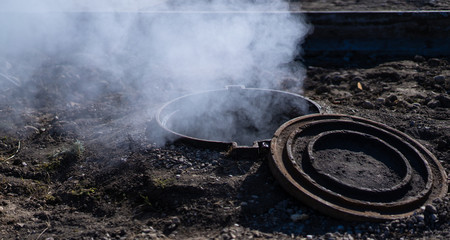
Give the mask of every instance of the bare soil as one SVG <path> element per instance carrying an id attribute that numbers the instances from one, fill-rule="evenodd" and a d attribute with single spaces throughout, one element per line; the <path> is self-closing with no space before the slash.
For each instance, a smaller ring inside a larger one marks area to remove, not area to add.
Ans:
<path id="1" fill-rule="evenodd" d="M 449 237 L 449 197 L 436 201 L 434 218 L 425 215 L 424 226 L 417 224 L 417 220 L 401 220 L 397 225 L 414 221 L 408 231 L 392 223 L 366 223 L 344 222 L 327 217 L 309 208 L 287 195 L 272 177 L 264 158 L 254 157 L 228 157 L 226 153 L 183 145 L 156 146 L 146 133 L 153 130 L 148 122 L 132 123 L 133 114 L 142 114 L 141 109 L 149 103 L 145 102 L 133 107 L 126 104 L 128 99 L 136 97 L 138 93 L 124 87 L 107 92 L 95 99 L 89 99 L 89 92 L 74 92 L 68 97 L 60 84 L 77 84 L 97 78 L 103 78 L 107 87 L 109 74 L 74 64 L 49 61 L 26 86 L 17 86 L 12 83 L 9 89 L 2 89 L 0 109 L 0 175 L 1 181 L 0 232 L 3 239 L 82 239 L 99 238 L 112 239 L 181 238 L 192 237 L 230 239 L 234 236 L 238 238 L 281 238 L 315 236 L 339 236 L 396 238 L 401 237 Z M 309 66 L 307 79 L 304 84 L 304 94 L 322 105 L 326 112 L 350 114 L 378 121 L 404 132 L 417 139 L 436 155 L 448 172 L 450 168 L 450 66 L 447 59 L 416 59 L 382 63 L 372 67 L 353 69 Z M 25 91 L 35 91 L 39 97 L 32 101 L 21 97 Z M 287 83 L 281 82 L 280 89 L 298 91 L 294 89 L 286 89 Z M 295 214 L 303 216 L 304 220 L 296 220 Z M 90 72 L 85 78 L 75 77 Z M 158 106 L 162 103 L 150 103 Z"/>
<path id="2" fill-rule="evenodd" d="M 376 0 L 308 0 L 291 0 L 291 3 L 294 7 L 297 6 L 301 7 L 302 10 L 311 11 L 376 11 L 415 10 L 450 10 L 450 1 L 446 0 Z"/>

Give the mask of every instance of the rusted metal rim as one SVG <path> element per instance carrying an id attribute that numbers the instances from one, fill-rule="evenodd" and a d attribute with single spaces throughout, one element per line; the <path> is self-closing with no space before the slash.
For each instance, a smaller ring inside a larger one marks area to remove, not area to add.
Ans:
<path id="1" fill-rule="evenodd" d="M 365 220 L 378 221 L 401 218 L 411 215 L 414 211 L 438 197 L 443 197 L 447 191 L 447 176 L 443 168 L 434 156 L 418 142 L 405 134 L 380 123 L 357 117 L 343 115 L 313 114 L 291 120 L 282 125 L 276 132 L 271 142 L 271 154 L 269 158 L 269 164 L 274 175 L 283 187 L 296 198 L 324 213 L 339 218 L 349 220 Z"/>
<path id="2" fill-rule="evenodd" d="M 177 98 L 165 104 L 157 111 L 155 119 L 159 127 L 174 140 L 212 148 L 241 150 L 250 152 L 256 156 L 259 151 L 261 142 L 269 142 L 274 132 L 280 125 L 293 118 L 314 113 L 320 113 L 320 105 L 300 95 L 277 90 L 254 88 L 246 88 L 242 86 L 229 86 L 224 89 L 213 90 L 196 93 Z M 239 136 L 235 139 L 232 131 L 249 141 L 239 141 Z M 251 129 L 256 129 L 263 125 L 264 131 L 251 132 Z M 246 126 L 238 126 L 235 122 L 245 122 Z M 229 121 L 221 122 L 228 117 Z M 254 117 L 261 113 L 260 118 Z M 189 109 L 196 109 L 190 112 Z"/>
<path id="3" fill-rule="evenodd" d="M 291 161 L 287 163 L 295 169 L 295 174 L 299 173 L 307 181 L 314 185 L 314 191 L 319 191 L 318 195 L 322 195 L 333 200 L 330 201 L 338 201 L 347 204 L 358 206 L 362 208 L 369 206 L 379 209 L 394 209 L 400 206 L 404 207 L 413 205 L 424 200 L 431 190 L 432 176 L 431 170 L 426 162 L 416 161 L 418 166 L 415 168 L 427 170 L 420 174 L 421 178 L 414 178 L 414 182 L 410 183 L 411 178 L 403 179 L 408 182 L 399 181 L 400 189 L 395 189 L 395 186 L 391 186 L 389 191 L 377 193 L 378 187 L 372 187 L 367 191 L 355 191 L 355 188 L 351 189 L 342 188 L 342 185 L 338 185 L 321 181 L 320 177 L 311 178 L 313 174 L 309 175 L 303 171 L 302 164 L 298 164 L 298 160 L 301 155 L 295 155 L 296 160 L 292 161 L 294 157 L 290 158 Z M 339 128 L 360 129 L 367 132 L 380 131 L 378 135 L 384 135 L 384 138 L 393 137 L 390 141 L 397 141 L 397 144 L 404 143 L 402 140 L 390 135 L 388 132 L 378 129 L 373 129 L 371 125 L 360 123 L 350 122 L 347 120 L 323 120 L 321 121 L 316 121 L 308 125 L 309 130 L 321 131 L 321 129 Z M 412 183 L 415 188 L 416 195 L 408 194 L 404 200 L 398 200 L 396 194 L 403 194 L 407 191 L 406 187 L 410 187 Z M 290 137 L 287 144 L 288 157 L 292 146 L 296 147 L 298 151 L 303 151 L 299 142 L 289 142 Z M 412 151 L 408 153 L 410 159 L 421 159 L 422 155 L 416 151 Z M 369 176 L 363 176 L 358 183 L 359 184 Z M 376 183 L 385 179 L 372 179 Z M 410 145 L 406 144 L 406 148 L 414 150 Z M 417 188 L 416 184 L 421 184 L 423 188 Z M 295 140 L 304 140 L 309 141 L 308 139 L 299 138 Z M 381 157 L 389 157 L 388 160 L 392 161 L 392 158 L 385 155 Z M 361 165 L 362 170 L 367 166 Z M 296 135 L 301 134 L 297 130 Z M 396 171 L 402 171 L 401 167 Z M 349 139 L 343 139 L 340 141 L 345 141 Z M 386 182 L 383 184 L 390 184 Z M 381 149 L 375 149 L 378 151 Z M 371 174 L 370 172 L 365 174 Z"/>

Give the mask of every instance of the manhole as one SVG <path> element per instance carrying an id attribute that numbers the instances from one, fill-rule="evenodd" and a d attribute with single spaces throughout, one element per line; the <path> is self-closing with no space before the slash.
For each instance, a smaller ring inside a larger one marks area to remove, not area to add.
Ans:
<path id="1" fill-rule="evenodd" d="M 414 211 L 438 197 L 443 197 L 447 191 L 447 177 L 442 167 L 435 157 L 419 143 L 405 134 L 380 123 L 358 117 L 339 115 L 312 114 L 290 120 L 281 126 L 275 133 L 271 143 L 271 156 L 269 160 L 271 169 L 275 177 L 286 190 L 295 197 L 312 207 L 324 213 L 338 218 L 350 220 L 371 220 L 376 221 L 400 218 L 412 215 Z"/>
<path id="2" fill-rule="evenodd" d="M 159 126 L 179 141 L 186 141 L 210 147 L 217 147 L 225 149 L 232 147 L 236 149 L 258 150 L 258 142 L 265 141 L 269 142 L 277 128 L 290 119 L 308 114 L 321 112 L 318 104 L 302 96 L 282 91 L 256 88 L 246 88 L 242 86 L 229 86 L 223 89 L 201 92 L 185 96 L 172 100 L 160 108 L 156 115 L 156 120 Z"/>
<path id="3" fill-rule="evenodd" d="M 236 155 L 249 154 L 255 156 L 262 153 L 266 154 L 270 142 L 269 165 L 275 177 L 288 192 L 308 205 L 328 215 L 347 220 L 368 220 L 377 221 L 401 218 L 409 216 L 422 206 L 439 197 L 443 197 L 447 191 L 447 176 L 437 159 L 422 145 L 407 135 L 380 123 L 357 117 L 342 115 L 319 114 L 320 108 L 317 104 L 299 95 L 273 90 L 233 86 L 224 89 L 202 92 L 181 97 L 167 103 L 157 112 L 156 119 L 159 127 L 179 140 L 202 145 L 208 147 L 231 148 Z"/>

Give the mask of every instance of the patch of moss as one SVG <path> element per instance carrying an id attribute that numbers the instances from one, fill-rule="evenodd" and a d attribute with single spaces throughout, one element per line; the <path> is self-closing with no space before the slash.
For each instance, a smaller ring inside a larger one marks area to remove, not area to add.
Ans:
<path id="1" fill-rule="evenodd" d="M 174 179 L 172 178 L 154 178 L 153 181 L 154 186 L 163 189 L 173 184 L 174 183 Z"/>

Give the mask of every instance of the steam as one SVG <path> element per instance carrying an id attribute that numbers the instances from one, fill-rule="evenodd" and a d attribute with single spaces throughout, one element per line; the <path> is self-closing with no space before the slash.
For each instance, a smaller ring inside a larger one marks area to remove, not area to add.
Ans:
<path id="1" fill-rule="evenodd" d="M 106 94 L 135 91 L 141 102 L 130 98 L 127 106 L 139 104 L 144 108 L 151 108 L 174 97 L 190 92 L 208 89 L 218 89 L 235 84 L 261 88 L 279 88 L 279 80 L 286 77 L 296 79 L 299 88 L 304 76 L 304 69 L 292 60 L 302 51 L 299 47 L 310 28 L 300 16 L 288 14 L 289 4 L 283 1 L 257 0 L 242 1 L 232 0 L 189 1 L 99 0 L 95 1 L 81 0 L 75 1 L 51 0 L 29 1 L 6 0 L 1 2 L 0 30 L 0 94 L 4 94 L 2 90 L 19 88 L 18 95 L 32 103 L 40 102 L 43 95 L 42 88 L 54 86 L 64 94 L 63 108 L 74 102 L 98 100 Z M 55 68 L 64 71 L 67 64 L 82 73 L 62 77 L 53 75 Z M 48 74 L 49 83 L 35 79 L 43 74 Z M 62 104 L 60 99 L 55 99 L 54 105 Z M 143 98 L 148 105 L 142 105 Z"/>

